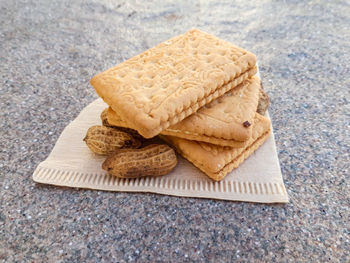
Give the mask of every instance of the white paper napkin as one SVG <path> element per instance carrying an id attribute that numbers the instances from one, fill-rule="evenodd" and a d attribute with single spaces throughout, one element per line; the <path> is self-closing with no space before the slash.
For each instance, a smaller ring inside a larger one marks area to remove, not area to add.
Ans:
<path id="1" fill-rule="evenodd" d="M 268 140 L 252 155 L 241 165 L 230 173 L 221 182 L 214 182 L 189 162 L 178 155 L 178 165 L 170 174 L 159 177 L 150 177 L 138 179 L 121 179 L 111 176 L 102 169 L 101 165 L 106 157 L 97 155 L 91 152 L 83 141 L 87 130 L 91 126 L 101 124 L 100 113 L 108 106 L 101 99 L 97 99 L 85 108 L 74 121 L 73 121 L 64 129 L 52 151 L 46 160 L 40 163 L 34 172 L 33 177 L 34 182 L 63 186 L 112 191 L 141 192 L 150 192 L 169 195 L 230 200 L 266 203 L 288 203 L 288 198 L 281 173 L 275 145 L 273 132 Z"/>

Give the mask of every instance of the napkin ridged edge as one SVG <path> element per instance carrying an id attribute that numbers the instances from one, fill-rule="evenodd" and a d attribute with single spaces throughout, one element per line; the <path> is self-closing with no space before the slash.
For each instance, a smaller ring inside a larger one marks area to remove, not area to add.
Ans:
<path id="1" fill-rule="evenodd" d="M 225 180 L 221 182 L 193 180 L 184 180 L 180 178 L 176 178 L 166 179 L 162 177 L 147 177 L 135 179 L 122 179 L 111 176 L 106 173 L 82 173 L 78 171 L 60 170 L 44 167 L 39 165 L 33 175 L 33 180 L 38 183 L 80 188 L 96 189 L 110 191 L 145 192 L 151 192 L 176 196 L 182 196 L 206 198 L 213 198 L 213 193 L 215 193 L 217 199 L 258 202 L 263 203 L 287 203 L 288 199 L 285 187 L 283 183 L 264 183 L 244 181 L 229 181 Z M 264 199 L 260 198 L 264 195 Z"/>

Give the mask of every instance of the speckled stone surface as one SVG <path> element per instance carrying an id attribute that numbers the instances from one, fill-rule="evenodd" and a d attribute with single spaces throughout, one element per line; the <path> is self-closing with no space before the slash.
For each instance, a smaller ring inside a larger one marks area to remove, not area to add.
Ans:
<path id="1" fill-rule="evenodd" d="M 350 262 L 349 226 L 350 216 L 349 162 L 350 136 L 350 6 L 348 1 L 218 1 L 175 1 L 171 4 L 156 0 L 146 4 L 141 1 L 31 1 L 0 1 L 0 173 L 0 262 L 125 262 L 129 261 L 202 262 Z M 46 158 L 64 127 L 88 104 L 98 97 L 88 82 L 93 75 L 192 27 L 198 27 L 252 51 L 257 54 L 264 86 L 271 98 L 271 113 L 282 171 L 291 203 L 284 205 L 268 205 L 163 196 L 154 194 L 119 193 L 72 189 L 35 184 L 32 180 L 32 173 L 38 163 Z"/>

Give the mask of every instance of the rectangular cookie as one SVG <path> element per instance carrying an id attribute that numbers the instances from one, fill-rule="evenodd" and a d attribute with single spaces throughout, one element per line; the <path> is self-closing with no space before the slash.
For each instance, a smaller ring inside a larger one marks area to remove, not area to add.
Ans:
<path id="1" fill-rule="evenodd" d="M 252 136 L 248 141 L 248 145 L 243 148 L 238 148 L 224 147 L 203 142 L 193 141 L 171 136 L 167 136 L 161 135 L 162 140 L 163 139 L 175 147 L 178 152 L 185 158 L 191 162 L 211 178 L 216 181 L 222 180 L 229 172 L 236 168 L 266 141 L 270 134 L 270 121 L 265 117 L 257 113 L 256 113 L 252 132 Z"/>
<path id="2" fill-rule="evenodd" d="M 196 29 L 194 29 L 162 43 L 124 62 L 93 77 L 90 82 L 100 97 L 125 120 L 142 135 L 147 138 L 153 137 L 170 126 L 179 122 L 213 100 L 222 95 L 256 73 L 256 59 L 255 55 L 230 43 Z"/>
<path id="3" fill-rule="evenodd" d="M 246 142 L 251 136 L 253 119 L 258 105 L 260 94 L 260 79 L 257 77 L 253 77 L 246 80 L 241 84 L 217 99 L 199 109 L 198 111 L 176 124 L 169 127 L 161 132 L 161 134 L 173 136 L 191 140 L 202 141 L 218 145 L 234 147 L 246 147 Z M 109 109 L 107 115 L 108 122 L 116 126 L 128 127 L 128 124 L 121 119 L 115 111 Z"/>
<path id="4" fill-rule="evenodd" d="M 202 141 L 218 145 L 224 146 L 228 146 L 238 148 L 244 147 L 247 145 L 247 141 L 244 142 L 232 140 L 227 140 L 208 136 L 196 134 L 187 134 L 186 132 L 182 132 L 172 136 L 181 135 L 177 137 L 192 140 Z M 135 129 L 131 128 L 131 126 L 121 119 L 119 115 L 109 107 L 109 108 L 106 109 L 107 118 L 105 121 L 104 125 L 109 126 L 120 127 L 118 128 L 122 127 L 122 129 L 128 129 L 130 134 L 131 132 L 134 137 L 135 132 L 139 136 L 141 137 Z M 167 133 L 167 129 L 163 131 L 162 130 L 161 135 L 171 135 L 171 132 Z"/>
<path id="5" fill-rule="evenodd" d="M 253 120 L 257 109 L 260 93 L 260 79 L 257 77 L 253 77 L 246 80 L 241 84 L 217 99 L 199 109 L 198 111 L 176 124 L 171 126 L 162 132 L 162 134 L 193 140 L 202 141 L 225 146 L 230 146 L 235 147 L 241 142 L 247 141 L 251 137 Z"/>

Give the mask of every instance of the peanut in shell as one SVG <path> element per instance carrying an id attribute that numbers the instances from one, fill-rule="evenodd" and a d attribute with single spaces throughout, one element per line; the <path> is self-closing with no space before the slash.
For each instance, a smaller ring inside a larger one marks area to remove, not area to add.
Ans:
<path id="1" fill-rule="evenodd" d="M 121 178 L 138 178 L 146 176 L 159 176 L 167 174 L 173 170 L 177 163 L 176 154 L 172 148 L 165 144 L 153 144 L 146 147 L 139 149 L 125 149 L 119 150 L 112 155 L 107 158 L 102 165 L 102 168 L 107 171 L 112 175 Z"/>
<path id="2" fill-rule="evenodd" d="M 97 154 L 108 155 L 113 153 L 119 149 L 128 148 L 137 148 L 141 146 L 141 142 L 129 134 L 110 127 L 98 125 L 89 128 L 85 137 L 84 140 L 91 151 Z"/>

